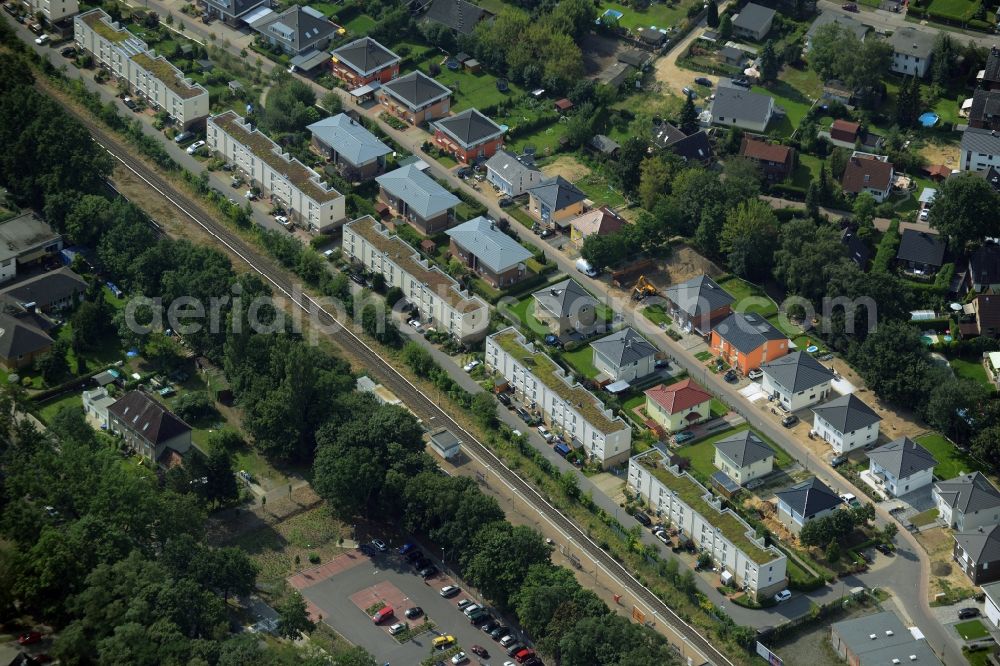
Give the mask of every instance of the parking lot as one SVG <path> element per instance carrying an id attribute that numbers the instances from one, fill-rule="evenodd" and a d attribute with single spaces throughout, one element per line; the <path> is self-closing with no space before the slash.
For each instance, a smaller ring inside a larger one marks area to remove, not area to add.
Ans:
<path id="1" fill-rule="evenodd" d="M 299 589 L 308 602 L 316 620 L 321 620 L 350 641 L 363 647 L 375 656 L 377 663 L 416 665 L 431 655 L 433 639 L 440 635 L 453 635 L 474 664 L 500 664 L 507 659 L 500 645 L 471 623 L 457 607 L 459 601 L 466 598 L 480 604 L 479 597 L 463 589 L 449 600 L 440 596 L 440 589 L 446 585 L 461 585 L 442 572 L 425 582 L 392 547 L 387 552 L 368 555 L 359 550 L 341 556 L 317 568 L 305 571 L 289 579 L 290 584 Z M 420 624 L 425 618 L 435 625 L 431 630 L 400 643 L 389 632 L 389 626 L 397 622 L 409 623 L 412 628 Z M 392 605 L 395 612 L 393 618 L 376 625 L 364 611 L 380 603 Z M 403 616 L 406 608 L 420 606 L 425 615 L 409 621 Z M 474 644 L 488 649 L 489 658 L 476 657 L 470 650 Z M 445 570 L 440 562 L 436 562 L 440 569 Z"/>

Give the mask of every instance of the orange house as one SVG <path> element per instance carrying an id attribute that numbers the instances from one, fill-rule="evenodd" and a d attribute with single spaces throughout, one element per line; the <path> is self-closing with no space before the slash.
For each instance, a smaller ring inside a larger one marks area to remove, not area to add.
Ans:
<path id="1" fill-rule="evenodd" d="M 344 81 L 353 89 L 375 82 L 384 83 L 398 77 L 401 58 L 372 38 L 364 37 L 337 48 L 331 53 L 332 72 L 336 77 Z"/>
<path id="2" fill-rule="evenodd" d="M 768 361 L 772 361 L 789 353 L 790 342 L 784 334 L 759 315 L 746 313 L 733 313 L 717 325 L 711 332 L 711 348 L 724 361 L 744 375 Z"/>
<path id="3" fill-rule="evenodd" d="M 433 125 L 435 133 L 435 143 L 444 151 L 450 154 L 458 161 L 468 164 L 487 159 L 495 154 L 502 146 L 504 133 L 501 127 L 475 109 L 469 109 L 453 116 L 436 121 Z"/>

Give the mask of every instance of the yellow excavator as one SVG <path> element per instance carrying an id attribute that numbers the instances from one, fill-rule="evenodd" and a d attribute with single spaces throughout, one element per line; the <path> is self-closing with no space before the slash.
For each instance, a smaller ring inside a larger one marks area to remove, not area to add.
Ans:
<path id="1" fill-rule="evenodd" d="M 632 296 L 633 300 L 640 301 L 649 296 L 657 295 L 657 288 L 642 274 L 637 281 L 633 290 Z"/>

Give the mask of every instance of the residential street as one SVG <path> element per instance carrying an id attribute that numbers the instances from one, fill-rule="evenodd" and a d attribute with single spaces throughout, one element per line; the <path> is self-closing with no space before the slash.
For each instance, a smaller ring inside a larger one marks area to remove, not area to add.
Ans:
<path id="1" fill-rule="evenodd" d="M 902 11 L 898 13 L 879 9 L 875 10 L 865 5 L 859 4 L 860 13 L 845 12 L 841 7 L 842 3 L 831 0 L 817 0 L 817 8 L 822 11 L 831 11 L 848 16 L 874 28 L 890 32 L 905 26 L 910 26 L 932 32 L 943 30 L 953 34 L 960 44 L 964 45 L 970 41 L 983 48 L 989 48 L 997 44 L 997 37 L 989 34 L 933 24 L 921 23 L 906 20 L 906 15 Z"/>
<path id="2" fill-rule="evenodd" d="M 837 491 L 865 495 L 813 455 L 773 419 L 766 418 L 719 376 L 707 372 L 705 367 L 633 308 L 629 300 L 616 295 L 606 281 L 587 278 L 575 270 L 574 259 L 553 249 L 547 256 L 556 262 L 561 270 L 605 298 L 610 305 L 623 314 L 627 322 L 668 353 L 698 381 L 719 396 L 758 429 L 795 456 L 801 464 Z M 930 573 L 926 555 L 909 533 L 902 530 L 897 538 L 898 552 L 890 566 L 878 568 L 858 578 L 858 584 L 891 589 L 914 623 L 918 625 L 947 664 L 962 664 L 965 660 L 929 610 L 926 600 Z M 430 165 L 432 173 L 482 201 L 495 218 L 505 216 L 491 197 L 475 191 L 418 149 L 428 136 L 414 127 L 401 132 L 382 124 L 383 130 L 407 149 L 420 156 Z M 792 617 L 808 611 L 809 601 L 801 595 L 771 611 L 753 611 L 726 605 L 726 610 L 738 623 L 758 627 L 776 623 L 774 616 Z M 180 3 L 148 0 L 147 5 L 165 15 L 170 12 L 187 26 L 186 33 L 204 38 L 209 31 L 231 42 L 230 50 L 239 53 L 238 33 L 218 23 L 207 27 L 175 10 Z M 204 167 L 200 162 L 153 130 L 150 116 L 142 115 L 144 123 L 151 134 L 155 133 L 167 144 L 171 156 L 186 168 L 198 174 Z M 34 46 L 31 34 L 18 24 L 19 34 L 38 51 L 44 53 L 57 65 L 66 64 L 56 49 Z M 228 174 L 222 172 L 209 177 L 213 186 L 237 199 L 243 192 L 229 188 Z M 532 432 L 532 440 L 560 468 L 571 467 Z M 255 207 L 255 219 L 266 227 L 282 229 L 266 213 L 263 204 Z M 82 77 L 89 88 L 100 91 L 104 98 L 114 99 L 111 90 L 94 82 L 88 73 Z M 453 362 L 444 366 L 465 385 L 473 381 Z M 374 119 L 379 111 L 354 106 L 346 92 L 341 90 L 346 105 Z M 612 500 L 598 490 L 593 497 L 609 512 L 617 510 Z M 545 242 L 526 229 L 517 228 L 521 237 L 540 247 L 547 247 Z M 816 601 L 829 600 L 839 596 L 839 586 L 818 591 Z M 718 604 L 720 596 L 706 581 L 699 579 L 699 586 Z M 500 416 L 515 426 L 524 425 L 504 409 Z M 580 474 L 580 484 L 584 493 L 594 485 Z M 884 12 L 874 12 L 896 21 L 902 25 L 902 16 Z M 627 526 L 633 525 L 631 517 L 620 515 L 619 520 Z M 659 544 L 650 534 L 643 530 L 644 541 Z M 892 519 L 881 510 L 879 515 L 882 522 Z M 319 96 L 328 91 L 314 84 Z M 265 60 L 265 72 L 275 67 Z M 821 7 L 834 4 L 820 0 Z"/>

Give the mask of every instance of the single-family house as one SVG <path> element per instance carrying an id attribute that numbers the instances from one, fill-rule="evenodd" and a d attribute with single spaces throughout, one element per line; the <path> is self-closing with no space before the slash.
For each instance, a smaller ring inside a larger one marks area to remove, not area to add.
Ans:
<path id="1" fill-rule="evenodd" d="M 959 325 L 960 331 L 963 337 L 970 337 L 981 336 L 996 337 L 1000 336 L 1000 294 L 989 293 L 978 295 L 963 305 L 963 314 L 972 314 L 972 322 L 961 321 Z"/>
<path id="2" fill-rule="evenodd" d="M 666 33 L 658 29 L 650 27 L 644 27 L 637 30 L 637 36 L 642 43 L 647 46 L 654 49 L 660 48 L 666 43 L 667 39 Z"/>
<path id="3" fill-rule="evenodd" d="M 421 0 L 416 3 L 418 10 L 423 12 L 421 20 L 442 25 L 462 35 L 471 35 L 479 22 L 487 19 L 493 15 L 479 6 L 465 0 Z"/>
<path id="4" fill-rule="evenodd" d="M 718 54 L 722 59 L 725 64 L 735 67 L 740 67 L 748 55 L 742 49 L 727 45 L 718 50 Z"/>
<path id="5" fill-rule="evenodd" d="M 732 20 L 733 34 L 738 37 L 761 42 L 771 29 L 776 10 L 750 2 L 746 4 Z"/>
<path id="6" fill-rule="evenodd" d="M 1000 168 L 1000 132 L 984 128 L 977 128 L 969 127 L 962 134 L 960 150 L 960 170 L 965 171 L 984 171 L 995 166 Z"/>
<path id="7" fill-rule="evenodd" d="M 992 46 L 988 55 L 985 67 L 979 74 L 978 78 L 978 84 L 984 89 L 991 90 L 1000 89 L 1000 47 Z"/>
<path id="8" fill-rule="evenodd" d="M 765 133 L 768 125 L 774 113 L 774 101 L 772 97 L 733 86 L 721 86 L 717 89 L 715 99 L 712 103 L 711 110 L 711 119 L 713 124 L 728 126 L 735 126 L 752 132 Z"/>
<path id="9" fill-rule="evenodd" d="M 811 478 L 776 493 L 778 504 L 778 510 L 777 514 L 779 522 L 793 533 L 798 534 L 806 523 L 827 516 L 840 507 L 843 501 L 837 494 L 816 477 Z"/>
<path id="10" fill-rule="evenodd" d="M 485 163 L 486 173 L 486 180 L 504 195 L 512 197 L 516 197 L 526 193 L 528 189 L 537 185 L 544 179 L 542 172 L 534 165 L 534 161 L 529 157 L 520 158 L 505 150 L 499 150 Z"/>
<path id="11" fill-rule="evenodd" d="M 480 216 L 459 225 L 447 232 L 450 239 L 450 253 L 495 288 L 507 287 L 523 279 L 527 274 L 526 261 L 532 256 L 530 252 L 513 238 L 499 229 L 493 221 Z"/>
<path id="12" fill-rule="evenodd" d="M 494 155 L 502 147 L 504 130 L 490 119 L 475 109 L 468 109 L 455 115 L 437 120 L 433 123 L 434 141 L 438 148 L 453 156 L 457 161 L 468 164 L 482 161 Z"/>
<path id="13" fill-rule="evenodd" d="M 8 297 L 27 309 L 35 309 L 45 312 L 52 312 L 71 307 L 82 300 L 88 286 L 85 280 L 66 266 L 51 271 L 35 275 L 1 289 L 0 296 Z"/>
<path id="14" fill-rule="evenodd" d="M 0 310 L 0 363 L 9 370 L 18 370 L 32 365 L 36 358 L 49 351 L 53 343 L 52 339 L 45 330 L 37 326 L 31 317 L 14 315 Z"/>
<path id="15" fill-rule="evenodd" d="M 227 25 L 234 27 L 240 27 L 246 23 L 248 18 L 252 18 L 257 10 L 270 7 L 270 0 L 199 0 L 198 4 L 202 6 L 205 16 L 221 20 Z"/>
<path id="16" fill-rule="evenodd" d="M 845 247 L 848 258 L 852 261 L 863 271 L 867 271 L 870 263 L 873 257 L 873 252 L 869 244 L 859 237 L 854 228 L 848 227 L 841 232 L 841 242 Z"/>
<path id="17" fill-rule="evenodd" d="M 396 212 L 396 214 L 424 235 L 432 235 L 448 228 L 453 220 L 452 211 L 461 201 L 413 163 L 377 177 L 376 181 L 380 186 L 379 199 Z"/>
<path id="18" fill-rule="evenodd" d="M 93 419 L 103 428 L 107 428 L 109 419 L 108 411 L 110 406 L 116 402 L 116 399 L 110 395 L 105 387 L 99 387 L 95 389 L 82 392 L 82 401 L 85 414 Z"/>
<path id="19" fill-rule="evenodd" d="M 831 629 L 832 646 L 838 656 L 852 666 L 873 666 L 909 664 L 916 666 L 942 666 L 941 662 L 917 628 L 905 626 L 893 611 L 884 611 L 834 623 Z"/>
<path id="20" fill-rule="evenodd" d="M 676 155 L 682 159 L 685 163 L 694 164 L 701 164 L 705 165 L 711 162 L 713 158 L 713 154 L 710 140 L 707 133 L 703 130 L 698 131 L 678 140 L 670 144 L 665 150 Z"/>
<path id="21" fill-rule="evenodd" d="M 928 275 L 936 273 L 943 265 L 946 248 L 946 240 L 937 234 L 911 229 L 906 229 L 902 232 L 896 258 L 898 263 L 906 269 L 915 273 Z"/>
<path id="22" fill-rule="evenodd" d="M 0 282 L 5 282 L 15 277 L 20 269 L 24 270 L 58 254 L 63 249 L 63 237 L 32 212 L 29 211 L 0 222 Z"/>
<path id="23" fill-rule="evenodd" d="M 392 153 L 392 149 L 381 141 L 361 124 L 346 114 L 341 113 L 316 122 L 307 127 L 312 135 L 312 144 L 315 149 L 330 160 L 343 177 L 353 181 L 366 181 L 381 173 L 385 167 L 386 155 Z"/>
<path id="24" fill-rule="evenodd" d="M 994 242 L 986 242 L 970 255 L 967 274 L 969 288 L 980 293 L 990 290 L 995 291 L 1000 291 L 1000 245 Z"/>
<path id="25" fill-rule="evenodd" d="M 969 110 L 968 123 L 969 127 L 993 130 L 1000 130 L 1000 90 L 992 90 L 976 89 L 973 94 L 971 106 Z"/>
<path id="26" fill-rule="evenodd" d="M 994 628 L 1000 628 L 1000 583 L 990 583 L 992 584 L 983 585 L 981 589 L 985 597 L 985 615 L 990 624 Z"/>
<path id="27" fill-rule="evenodd" d="M 589 147 L 596 152 L 602 155 L 613 158 L 619 154 L 621 147 L 618 143 L 606 135 L 601 134 L 597 134 L 592 137 L 588 143 Z"/>
<path id="28" fill-rule="evenodd" d="M 569 220 L 569 225 L 571 229 L 571 239 L 580 241 L 591 235 L 609 235 L 617 232 L 627 223 L 622 217 L 612 211 L 605 205 L 585 212 Z"/>
<path id="29" fill-rule="evenodd" d="M 667 432 L 679 432 L 692 425 L 706 421 L 711 417 L 711 394 L 692 379 L 688 378 L 668 386 L 661 384 L 645 391 L 645 413 L 652 422 Z"/>
<path id="30" fill-rule="evenodd" d="M 651 125 L 651 143 L 658 148 L 664 149 L 687 136 L 683 131 L 668 122 L 662 121 L 658 121 Z"/>
<path id="31" fill-rule="evenodd" d="M 400 57 L 371 37 L 363 37 L 332 50 L 331 58 L 333 75 L 347 83 L 349 87 L 356 88 L 375 83 L 384 84 L 394 79 L 399 75 Z"/>
<path id="32" fill-rule="evenodd" d="M 829 401 L 812 409 L 814 416 L 813 430 L 820 438 L 829 443 L 838 456 L 877 441 L 881 418 L 866 404 L 853 394 L 847 394 Z"/>
<path id="33" fill-rule="evenodd" d="M 995 525 L 988 527 L 981 527 L 974 530 L 958 532 L 953 535 L 955 541 L 953 549 L 953 557 L 974 585 L 981 585 L 1000 580 L 1000 525 Z"/>
<path id="34" fill-rule="evenodd" d="M 921 29 L 911 26 L 905 26 L 897 29 L 891 34 L 890 41 L 893 50 L 891 66 L 891 71 L 905 76 L 913 74 L 922 79 L 928 71 L 932 55 L 935 37 L 938 32 Z"/>
<path id="35" fill-rule="evenodd" d="M 789 341 L 787 336 L 758 314 L 734 312 L 721 321 L 712 329 L 710 346 L 716 354 L 732 367 L 745 375 L 762 364 L 786 355 L 789 350 Z"/>
<path id="36" fill-rule="evenodd" d="M 856 151 L 849 159 L 842 177 L 842 188 L 845 193 L 856 195 L 862 192 L 869 192 L 880 204 L 889 196 L 894 178 L 894 168 L 892 163 L 888 162 L 888 158 Z"/>
<path id="37" fill-rule="evenodd" d="M 901 496 L 915 491 L 932 483 L 934 467 L 939 463 L 930 452 L 907 437 L 901 437 L 875 449 L 867 454 L 870 462 L 869 473 L 877 481 L 884 492 L 891 496 Z"/>
<path id="38" fill-rule="evenodd" d="M 535 303 L 534 314 L 536 319 L 561 339 L 579 338 L 593 333 L 599 323 L 596 312 L 597 300 L 573 279 L 569 278 L 558 283 L 546 287 L 533 293 Z"/>
<path id="39" fill-rule="evenodd" d="M 796 351 L 766 363 L 761 364 L 760 369 L 763 373 L 762 388 L 766 395 L 776 398 L 784 408 L 792 412 L 811 406 L 825 399 L 831 393 L 834 373 L 809 354 L 801 351 Z"/>
<path id="40" fill-rule="evenodd" d="M 993 166 L 989 166 L 981 171 L 974 172 L 988 183 L 994 192 L 1000 193 L 1000 170 Z M 948 175 L 951 175 L 950 169 Z"/>
<path id="41" fill-rule="evenodd" d="M 653 372 L 655 368 L 657 349 L 631 327 L 627 327 L 590 344 L 593 351 L 593 363 L 599 372 L 615 382 L 623 381 L 632 382 L 642 378 Z"/>
<path id="42" fill-rule="evenodd" d="M 861 41 L 865 40 L 869 27 L 855 19 L 838 12 L 832 11 L 821 11 L 819 15 L 812 23 L 805 35 L 805 46 L 804 50 L 807 52 L 812 49 L 812 40 L 818 30 L 825 25 L 836 24 L 840 26 Z"/>
<path id="43" fill-rule="evenodd" d="M 761 439 L 757 434 L 747 429 L 715 442 L 715 450 L 714 465 L 731 479 L 742 486 L 753 480 L 770 474 L 773 470 L 775 459 L 775 451 Z"/>
<path id="44" fill-rule="evenodd" d="M 709 335 L 715 325 L 730 315 L 735 298 L 723 289 L 709 276 L 702 274 L 681 283 L 669 286 L 664 290 L 663 295 L 668 304 L 670 315 L 680 328 L 687 332 L 694 330 L 703 335 Z"/>
<path id="45" fill-rule="evenodd" d="M 451 90 L 419 70 L 383 84 L 378 91 L 379 102 L 389 113 L 413 125 L 418 125 L 447 116 L 450 108 Z"/>
<path id="46" fill-rule="evenodd" d="M 297 5 L 292 5 L 280 13 L 271 11 L 261 17 L 254 20 L 250 25 L 252 29 L 260 34 L 269 44 L 279 47 L 287 54 L 295 56 L 312 51 L 321 52 L 326 48 L 338 27 L 317 10 L 311 7 L 301 7 Z M 323 53 L 324 60 L 328 57 Z"/>
<path id="47" fill-rule="evenodd" d="M 749 136 L 744 136 L 741 144 L 740 155 L 758 165 L 765 178 L 768 182 L 782 182 L 788 178 L 794 168 L 795 154 L 793 148 L 779 144 L 753 138 Z"/>
<path id="48" fill-rule="evenodd" d="M 561 176 L 545 179 L 545 180 L 528 190 L 529 198 L 529 204 L 528 211 L 531 216 L 544 224 L 555 224 L 562 227 L 566 225 L 569 220 L 583 213 L 587 197 L 581 190 Z"/>
<path id="49" fill-rule="evenodd" d="M 126 446 L 150 461 L 158 462 L 168 450 L 182 455 L 187 452 L 191 445 L 191 427 L 144 391 L 134 390 L 127 393 L 108 407 L 108 425 L 111 432 L 123 438 Z"/>
<path id="50" fill-rule="evenodd" d="M 949 527 L 961 532 L 976 530 L 981 527 L 989 528 L 1000 524 L 1000 492 L 980 471 L 961 475 L 952 479 L 935 483 L 932 494 L 938 513 L 938 518 Z"/>

